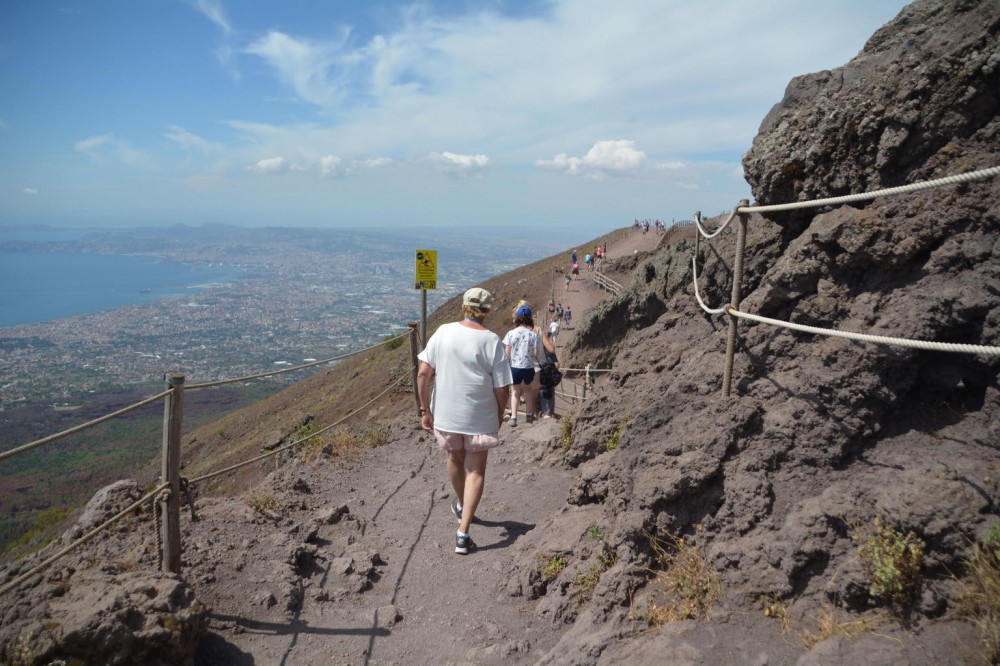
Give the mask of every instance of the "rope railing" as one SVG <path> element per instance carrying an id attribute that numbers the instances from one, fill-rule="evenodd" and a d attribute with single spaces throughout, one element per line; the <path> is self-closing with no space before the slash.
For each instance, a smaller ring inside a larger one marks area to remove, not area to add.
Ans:
<path id="1" fill-rule="evenodd" d="M 850 339 L 855 341 L 928 350 L 995 356 L 1000 355 L 1000 347 L 980 345 L 937 342 L 842 331 L 798 324 L 740 311 L 742 268 L 747 222 L 750 213 L 775 212 L 806 208 L 830 206 L 879 198 L 986 179 L 1000 175 L 1000 167 L 990 167 L 970 172 L 869 192 L 785 204 L 750 206 L 748 201 L 742 201 L 718 228 L 709 232 L 702 223 L 700 211 L 693 216 L 700 236 L 709 240 L 717 236 L 735 219 L 739 218 L 740 225 L 737 231 L 736 254 L 733 271 L 733 293 L 729 303 L 717 308 L 708 307 L 700 294 L 697 263 L 700 247 L 696 242 L 692 265 L 693 292 L 699 305 L 706 314 L 716 315 L 725 313 L 729 315 L 729 335 L 727 341 L 726 366 L 723 379 L 723 394 L 730 395 L 732 367 L 735 350 L 735 321 L 740 318 L 808 333 Z"/>
<path id="2" fill-rule="evenodd" d="M 1 453 L 0 460 L 11 457 L 134 411 L 159 400 L 165 399 L 162 484 L 126 509 L 22 575 L 0 588 L 0 595 L 7 592 L 95 536 L 144 502 L 162 492 L 154 501 L 159 502 L 157 509 L 165 514 L 164 526 L 157 521 L 158 543 L 161 547 L 161 564 L 164 570 L 176 573 L 180 572 L 180 544 L 179 521 L 180 496 L 183 492 L 191 503 L 189 488 L 191 483 L 208 479 L 270 457 L 321 434 L 342 423 L 362 409 L 367 407 L 401 384 L 410 375 L 406 372 L 380 393 L 336 422 L 295 442 L 252 459 L 200 477 L 190 482 L 180 477 L 180 439 L 184 388 L 184 375 L 168 374 L 164 376 L 170 387 L 161 393 L 144 399 L 139 402 L 88 422 Z M 360 350 L 329 358 L 271 372 L 237 378 L 190 385 L 188 389 L 203 388 L 293 372 L 358 355 L 386 345 L 405 336 L 414 334 L 416 327 L 411 323 L 407 331 Z M 415 358 L 416 350 L 411 348 L 411 356 Z"/>
<path id="3" fill-rule="evenodd" d="M 728 314 L 740 318 L 807 333 L 847 339 L 863 342 L 869 342 L 883 345 L 948 352 L 1000 356 L 1000 347 L 968 344 L 936 342 L 851 332 L 799 324 L 792 322 L 775 319 L 737 310 L 728 305 L 723 308 Z"/>
<path id="4" fill-rule="evenodd" d="M 126 414 L 163 398 L 171 393 L 173 389 L 167 390 L 117 411 L 52 435 L 34 441 L 7 451 L 0 453 L 0 460 L 22 453 L 47 443 L 49 443 L 94 426 L 116 417 Z"/>
<path id="5" fill-rule="evenodd" d="M 130 513 L 168 487 L 168 484 L 164 483 L 147 493 L 141 498 L 116 514 L 97 527 L 91 530 L 67 546 L 30 569 L 0 587 L 0 595 L 6 594 L 28 579 L 46 569 L 53 563 L 62 557 L 71 552 Z"/>
<path id="6" fill-rule="evenodd" d="M 388 387 L 369 401 L 337 421 L 300 439 L 270 451 L 266 453 L 219 470 L 188 480 L 189 485 L 214 478 L 271 457 L 301 444 L 324 433 L 341 424 L 360 410 L 369 406 L 403 382 L 410 374 L 405 373 Z"/>
<path id="7" fill-rule="evenodd" d="M 756 206 L 738 206 L 734 213 L 756 213 L 785 211 L 804 208 L 829 206 L 860 201 L 872 200 L 876 198 L 912 192 L 950 185 L 987 179 L 1000 174 L 1000 166 L 910 184 L 868 192 L 821 199 L 783 204 Z"/>

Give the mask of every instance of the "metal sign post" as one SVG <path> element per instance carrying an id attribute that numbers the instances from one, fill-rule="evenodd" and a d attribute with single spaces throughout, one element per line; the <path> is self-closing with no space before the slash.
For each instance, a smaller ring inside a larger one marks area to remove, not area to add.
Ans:
<path id="1" fill-rule="evenodd" d="M 427 289 L 436 289 L 437 267 L 437 250 L 420 249 L 415 251 L 415 288 L 421 290 L 421 314 L 419 335 L 422 349 L 426 346 L 427 337 L 426 333 L 427 305 Z"/>

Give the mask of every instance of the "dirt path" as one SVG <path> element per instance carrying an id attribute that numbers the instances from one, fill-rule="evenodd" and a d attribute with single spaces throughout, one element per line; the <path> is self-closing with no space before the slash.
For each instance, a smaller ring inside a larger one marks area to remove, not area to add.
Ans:
<path id="1" fill-rule="evenodd" d="M 347 464 L 319 457 L 308 463 L 293 461 L 278 470 L 251 496 L 200 501 L 203 520 L 186 526 L 185 574 L 194 583 L 200 599 L 212 608 L 211 633 L 199 648 L 197 664 L 284 664 L 535 663 L 555 645 L 567 626 L 539 620 L 525 596 L 511 596 L 510 573 L 514 559 L 531 546 L 529 535 L 564 507 L 573 471 L 539 464 L 545 452 L 559 446 L 559 420 L 553 419 L 500 430 L 504 444 L 491 454 L 484 497 L 471 532 L 480 549 L 465 557 L 452 552 L 456 521 L 450 510 L 451 493 L 441 452 L 414 420 L 404 418 L 395 428 L 392 444 L 369 450 Z M 585 267 L 576 281 L 558 294 L 577 318 L 606 297 Z M 657 236 L 633 232 L 608 248 L 611 259 L 655 247 Z M 571 338 L 573 323 L 559 334 L 560 347 Z M 270 498 L 264 512 L 249 508 Z"/>
<path id="2" fill-rule="evenodd" d="M 587 269 L 583 261 L 585 255 L 594 251 L 592 247 L 581 246 L 576 248 L 581 268 L 579 276 L 570 283 L 568 291 L 562 281 L 554 289 L 556 302 L 572 309 L 573 319 L 569 327 L 563 324 L 557 339 L 557 351 L 563 368 L 576 367 L 572 358 L 563 356 L 562 351 L 571 338 L 579 318 L 596 305 L 612 296 L 596 284 L 593 278 L 593 273 Z M 654 231 L 643 234 L 640 230 L 629 229 L 626 235 L 615 242 L 608 244 L 608 261 L 613 262 L 618 259 L 639 252 L 648 252 L 655 248 L 660 238 Z M 583 374 L 578 372 L 569 372 L 566 376 L 569 381 L 563 388 L 564 393 L 582 393 Z M 556 407 L 558 413 L 564 413 L 573 408 L 573 403 L 562 397 L 557 397 Z M 566 271 L 569 271 L 570 250 L 566 254 Z M 597 382 L 601 383 L 604 378 L 603 374 L 597 373 Z M 546 301 L 539 300 L 539 307 L 544 305 Z M 549 322 L 546 317 L 544 324 L 545 329 Z"/>

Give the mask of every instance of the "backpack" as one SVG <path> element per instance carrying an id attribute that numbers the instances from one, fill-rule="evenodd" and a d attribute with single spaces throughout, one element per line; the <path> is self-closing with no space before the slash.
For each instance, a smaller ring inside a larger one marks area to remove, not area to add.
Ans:
<path id="1" fill-rule="evenodd" d="M 552 362 L 547 361 L 542 364 L 540 371 L 540 385 L 547 387 L 555 387 L 560 384 L 562 377 L 561 373 Z"/>

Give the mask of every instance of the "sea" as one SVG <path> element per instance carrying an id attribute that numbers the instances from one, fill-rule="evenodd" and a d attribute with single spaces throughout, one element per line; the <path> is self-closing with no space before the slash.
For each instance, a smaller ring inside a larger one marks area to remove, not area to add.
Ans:
<path id="1" fill-rule="evenodd" d="M 189 294 L 210 284 L 236 280 L 238 276 L 231 267 L 217 267 L 164 262 L 154 257 L 29 251 L 0 251 L 0 327 L 47 322 L 66 317 L 99 312 L 124 306 L 152 302 L 169 296 Z"/>

